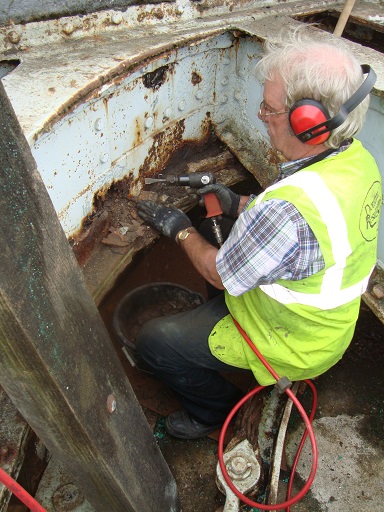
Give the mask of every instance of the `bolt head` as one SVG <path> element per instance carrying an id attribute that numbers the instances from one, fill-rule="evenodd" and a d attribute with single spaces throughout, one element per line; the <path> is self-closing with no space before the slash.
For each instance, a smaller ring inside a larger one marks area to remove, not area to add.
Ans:
<path id="1" fill-rule="evenodd" d="M 54 510 L 58 512 L 66 512 L 73 511 L 77 510 L 84 501 L 84 496 L 80 490 L 72 483 L 67 483 L 57 488 L 52 497 L 52 501 L 54 506 Z"/>
<path id="2" fill-rule="evenodd" d="M 107 409 L 109 413 L 113 413 L 116 409 L 117 405 L 115 397 L 113 394 L 110 394 L 107 399 Z"/>

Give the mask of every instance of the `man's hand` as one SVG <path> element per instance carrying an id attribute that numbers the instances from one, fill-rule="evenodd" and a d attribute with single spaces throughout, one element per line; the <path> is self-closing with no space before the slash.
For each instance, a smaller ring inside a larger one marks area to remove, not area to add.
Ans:
<path id="1" fill-rule="evenodd" d="M 137 203 L 138 214 L 143 220 L 166 236 L 174 240 L 176 239 L 176 235 L 182 230 L 192 226 L 190 219 L 180 210 L 172 206 L 161 205 L 149 200 L 142 200 Z"/>
<path id="2" fill-rule="evenodd" d="M 196 189 L 196 193 L 203 196 L 208 193 L 214 193 L 217 197 L 219 201 L 222 211 L 226 215 L 235 218 L 238 216 L 238 210 L 241 196 L 235 193 L 224 185 L 220 184 L 211 184 L 197 190 Z"/>

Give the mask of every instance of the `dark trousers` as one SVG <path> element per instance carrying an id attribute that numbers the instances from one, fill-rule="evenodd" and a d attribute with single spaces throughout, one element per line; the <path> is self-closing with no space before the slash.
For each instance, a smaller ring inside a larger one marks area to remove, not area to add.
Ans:
<path id="1" fill-rule="evenodd" d="M 244 394 L 239 389 L 223 377 L 219 372 L 244 372 L 245 370 L 228 365 L 215 358 L 209 350 L 208 339 L 210 333 L 217 322 L 229 313 L 224 300 L 224 294 L 222 293 L 194 310 L 152 320 L 146 323 L 141 329 L 136 339 L 136 347 L 139 359 L 151 368 L 156 377 L 168 385 L 177 395 L 183 406 L 193 418 L 208 425 L 221 425 L 232 408 Z"/>

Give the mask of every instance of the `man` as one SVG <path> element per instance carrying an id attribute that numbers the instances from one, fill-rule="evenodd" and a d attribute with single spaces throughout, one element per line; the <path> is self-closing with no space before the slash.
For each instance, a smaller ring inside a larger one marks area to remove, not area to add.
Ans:
<path id="1" fill-rule="evenodd" d="M 266 43 L 264 56 L 256 68 L 264 84 L 264 94 L 258 117 L 265 123 L 272 146 L 285 157 L 278 181 L 257 197 L 239 196 L 223 185 L 206 186 L 199 193 L 216 192 L 224 214 L 238 218 L 220 251 L 205 240 L 191 225 L 189 218 L 181 211 L 148 201 L 138 202 L 139 215 L 150 224 L 179 243 L 198 271 L 212 286 L 225 292 L 193 311 L 151 321 L 143 326 L 136 342 L 139 357 L 177 393 L 184 408 L 168 416 L 165 429 L 173 436 L 188 439 L 203 436 L 219 427 L 241 396 L 240 391 L 221 376 L 220 372 L 251 370 L 259 384 L 268 385 L 276 382 L 244 340 L 234 323 L 234 317 L 250 339 L 279 375 L 288 377 L 291 381 L 311 378 L 322 374 L 340 359 L 350 343 L 359 311 L 360 299 L 376 261 L 377 230 L 381 199 L 380 175 L 373 158 L 353 136 L 361 129 L 368 106 L 368 92 L 364 93 L 350 113 L 324 129 L 302 134 L 328 118 L 334 119 L 340 108 L 364 84 L 364 74 L 358 62 L 336 39 L 326 43 L 319 42 L 311 36 L 311 31 L 299 29 L 288 34 L 277 44 Z M 307 101 L 316 111 L 309 127 L 306 118 Z"/>

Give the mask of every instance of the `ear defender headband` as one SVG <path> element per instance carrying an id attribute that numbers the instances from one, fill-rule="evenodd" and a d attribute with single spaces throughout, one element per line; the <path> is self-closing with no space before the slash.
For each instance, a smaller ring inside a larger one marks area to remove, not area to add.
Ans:
<path id="1" fill-rule="evenodd" d="M 301 142 L 312 145 L 317 145 L 326 141 L 329 137 L 331 131 L 341 125 L 346 119 L 349 113 L 357 107 L 371 91 L 375 83 L 377 78 L 376 74 L 369 65 L 361 65 L 363 74 L 367 74 L 366 78 L 362 84 L 354 94 L 342 105 L 337 113 L 331 118 L 326 108 L 318 101 L 311 99 L 303 99 L 296 102 L 291 108 L 289 112 L 289 122 L 294 133 Z"/>

